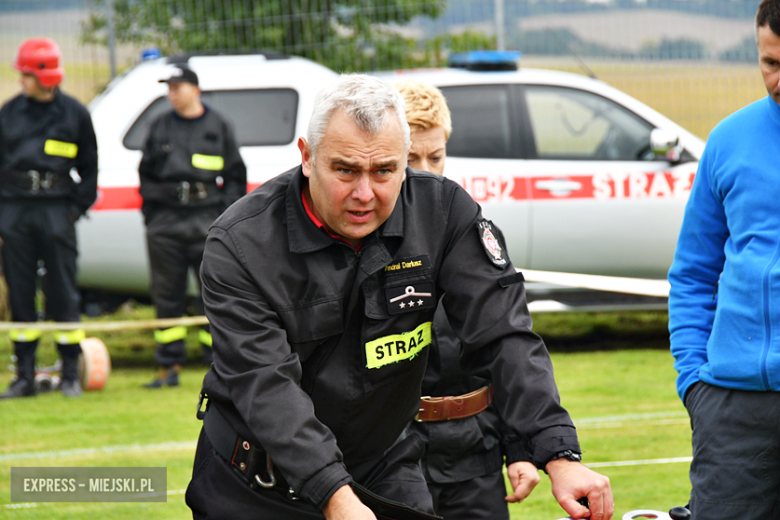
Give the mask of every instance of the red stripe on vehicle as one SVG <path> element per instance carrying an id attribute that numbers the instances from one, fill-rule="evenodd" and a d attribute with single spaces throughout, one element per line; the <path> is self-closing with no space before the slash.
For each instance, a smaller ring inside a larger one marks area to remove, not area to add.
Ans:
<path id="1" fill-rule="evenodd" d="M 96 203 L 91 207 L 91 211 L 141 210 L 142 199 L 139 193 L 139 189 L 136 185 L 135 187 L 102 187 L 98 188 L 98 195 Z M 262 183 L 248 183 L 247 188 L 249 192 L 259 187 Z"/>

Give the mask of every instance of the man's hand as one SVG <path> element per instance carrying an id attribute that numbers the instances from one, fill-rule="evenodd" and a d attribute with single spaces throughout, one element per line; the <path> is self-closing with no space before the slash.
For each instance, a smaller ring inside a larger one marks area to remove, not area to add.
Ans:
<path id="1" fill-rule="evenodd" d="M 331 497 L 323 509 L 323 513 L 327 520 L 376 520 L 376 517 L 371 510 L 364 505 L 354 493 L 349 485 L 345 485 L 338 489 Z"/>
<path id="2" fill-rule="evenodd" d="M 564 459 L 559 459 L 548 462 L 546 470 L 552 482 L 552 493 L 563 509 L 574 519 L 590 518 L 592 520 L 611 520 L 614 512 L 614 504 L 609 479 L 587 468 L 579 462 L 575 462 Z M 588 498 L 589 506 L 588 509 L 576 501 L 584 497 Z"/>
<path id="3" fill-rule="evenodd" d="M 506 502 L 518 503 L 523 501 L 532 491 L 540 481 L 540 476 L 536 466 L 529 462 L 519 461 L 511 464 L 507 467 L 507 471 L 512 489 L 515 491 L 510 495 L 505 497 Z"/>

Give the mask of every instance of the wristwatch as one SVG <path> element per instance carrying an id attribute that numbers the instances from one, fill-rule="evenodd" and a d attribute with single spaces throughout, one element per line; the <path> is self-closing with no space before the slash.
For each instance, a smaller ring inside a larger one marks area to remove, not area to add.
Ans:
<path id="1" fill-rule="evenodd" d="M 556 453 L 553 457 L 552 456 L 548 462 L 559 459 L 564 458 L 571 461 L 578 462 L 582 462 L 582 454 L 575 452 L 571 450 L 567 450 Z"/>

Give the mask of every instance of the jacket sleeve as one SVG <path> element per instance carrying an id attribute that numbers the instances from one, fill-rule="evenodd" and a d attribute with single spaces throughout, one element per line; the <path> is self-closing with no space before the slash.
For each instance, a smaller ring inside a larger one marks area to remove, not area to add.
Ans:
<path id="1" fill-rule="evenodd" d="M 241 156 L 233 128 L 229 122 L 225 121 L 223 124 L 224 128 L 224 143 L 225 147 L 224 156 L 225 163 L 224 170 L 224 194 L 226 207 L 232 204 L 247 193 L 247 170 Z"/>
<path id="2" fill-rule="evenodd" d="M 155 180 L 155 174 L 160 168 L 160 162 L 162 158 L 156 153 L 155 146 L 155 130 L 162 125 L 162 116 L 154 121 L 150 126 L 149 133 L 146 138 L 142 151 L 142 158 L 139 164 L 138 170 L 141 183 L 147 182 Z"/>
<path id="3" fill-rule="evenodd" d="M 673 262 L 669 274 L 671 288 L 668 302 L 671 351 L 675 359 L 675 367 L 678 372 L 677 387 L 680 398 L 684 400 L 687 389 L 699 379 L 699 370 L 707 361 L 707 344 L 712 328 L 716 307 L 716 291 L 719 278 L 725 262 L 725 243 L 729 235 L 723 204 L 712 183 L 714 167 L 717 163 L 713 140 L 711 140 L 700 162 L 686 208 Z"/>
<path id="4" fill-rule="evenodd" d="M 0 107 L 0 167 L 2 167 L 5 161 L 5 146 L 4 127 L 7 117 L 6 115 L 8 110 L 8 102 L 4 106 Z"/>
<path id="5" fill-rule="evenodd" d="M 246 269 L 240 250 L 226 230 L 213 226 L 207 239 L 201 271 L 203 298 L 212 333 L 214 349 L 214 369 L 227 387 L 232 401 L 247 426 L 279 467 L 297 493 L 321 508 L 338 488 L 353 481 L 347 471 L 333 433 L 315 417 L 313 402 L 300 386 L 302 370 L 298 355 L 292 351 L 280 319 Z"/>
<path id="6" fill-rule="evenodd" d="M 73 200 L 83 214 L 93 205 L 97 198 L 98 174 L 98 152 L 95 131 L 89 113 L 85 108 L 80 106 L 81 111 L 78 132 L 79 137 L 78 148 L 78 154 L 76 162 L 76 168 L 81 179 L 80 183 L 75 185 Z"/>
<path id="7" fill-rule="evenodd" d="M 542 339 L 531 330 L 532 323 L 526 303 L 524 285 L 519 280 L 510 261 L 502 270 L 491 262 L 479 236 L 477 224 L 481 217 L 479 207 L 464 190 L 458 187 L 452 191 L 447 211 L 450 217 L 446 236 L 453 237 L 447 247 L 439 275 L 439 282 L 444 292 L 443 303 L 451 323 L 463 343 L 462 365 L 475 375 L 491 380 L 494 386 L 496 408 L 508 427 L 504 442 L 509 462 L 530 458 L 540 469 L 557 453 L 568 449 L 580 451 L 575 428 L 567 412 L 561 405 L 550 358 Z"/>
<path id="8" fill-rule="evenodd" d="M 157 139 L 156 132 L 163 127 L 165 114 L 154 120 L 149 129 L 149 133 L 147 136 L 142 149 L 142 157 L 138 168 L 140 185 L 141 189 L 146 184 L 157 182 L 158 178 L 158 173 L 162 168 L 166 159 L 155 144 Z M 148 220 L 155 203 L 142 199 L 142 212 Z"/>

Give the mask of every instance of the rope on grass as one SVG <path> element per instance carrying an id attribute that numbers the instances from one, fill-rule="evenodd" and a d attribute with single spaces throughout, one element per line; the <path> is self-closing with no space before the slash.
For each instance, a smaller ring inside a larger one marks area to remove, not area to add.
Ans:
<path id="1" fill-rule="evenodd" d="M 196 326 L 209 324 L 207 316 L 194 316 L 191 317 L 139 320 L 110 321 L 106 322 L 0 322 L 0 331 L 9 331 L 13 329 L 33 329 L 41 331 L 70 331 L 74 330 L 97 331 L 112 331 L 146 329 L 162 329 L 177 326 Z"/>

